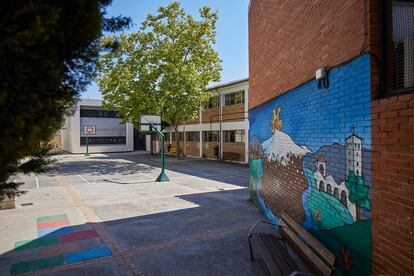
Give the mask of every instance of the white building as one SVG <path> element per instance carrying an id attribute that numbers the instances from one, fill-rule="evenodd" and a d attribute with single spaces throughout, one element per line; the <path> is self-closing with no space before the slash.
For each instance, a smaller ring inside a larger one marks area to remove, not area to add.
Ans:
<path id="1" fill-rule="evenodd" d="M 354 221 L 356 221 L 356 207 L 354 203 L 348 201 L 349 195 L 349 191 L 345 184 L 345 182 L 337 183 L 331 175 L 327 175 L 326 170 L 326 162 L 323 156 L 321 154 L 315 162 L 316 168 L 318 169 L 314 172 L 314 176 L 318 190 L 322 192 L 328 193 L 338 199 L 349 211 Z M 348 163 L 348 154 L 346 160 Z"/>
<path id="2" fill-rule="evenodd" d="M 362 175 L 362 155 L 361 157 L 362 149 L 362 139 L 357 136 L 353 134 L 346 139 L 346 178 L 348 178 L 349 171 L 353 171 L 357 177 Z"/>
<path id="3" fill-rule="evenodd" d="M 76 104 L 74 112 L 71 116 L 66 117 L 64 126 L 61 132 L 61 148 L 66 151 L 72 153 L 86 153 L 86 142 L 87 136 L 84 130 L 88 129 L 94 131 L 88 137 L 88 145 L 90 153 L 110 152 L 125 152 L 134 150 L 134 134 L 133 125 L 129 123 L 121 124 L 122 118 L 114 111 L 107 111 L 103 109 L 101 100 L 83 99 Z"/>

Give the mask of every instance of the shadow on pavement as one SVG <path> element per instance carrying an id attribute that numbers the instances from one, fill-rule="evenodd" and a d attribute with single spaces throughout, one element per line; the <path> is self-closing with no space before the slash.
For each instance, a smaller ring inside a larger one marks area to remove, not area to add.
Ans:
<path id="1" fill-rule="evenodd" d="M 247 236 L 249 229 L 257 221 L 264 218 L 249 200 L 245 190 L 229 190 L 225 191 L 192 194 L 174 197 L 184 204 L 174 206 L 170 203 L 169 210 L 154 212 L 149 206 L 146 215 L 107 220 L 99 223 L 89 223 L 73 226 L 65 214 L 55 214 L 33 219 L 33 223 L 37 223 L 38 239 L 22 241 L 16 241 L 14 250 L 5 253 L 0 256 L 0 275 L 14 274 L 44 269 L 46 275 L 83 275 L 87 274 L 104 275 L 122 275 L 128 268 L 124 262 L 116 262 L 119 255 L 128 256 L 144 275 L 267 275 L 267 271 L 260 260 L 252 264 L 250 260 Z M 102 209 L 90 208 L 101 219 L 104 212 L 109 212 L 112 205 Z M 117 203 L 120 215 L 125 206 Z"/>
<path id="2" fill-rule="evenodd" d="M 248 187 L 248 164 L 231 163 L 215 160 L 211 160 L 198 158 L 184 157 L 177 159 L 171 156 L 167 156 L 166 161 L 166 169 L 172 171 L 179 173 L 212 180 L 219 181 L 224 183 Z M 88 160 L 95 160 L 99 162 L 98 160 L 112 160 L 115 158 L 122 159 L 133 162 L 136 162 L 137 168 L 137 172 L 142 172 L 139 166 L 145 164 L 152 167 L 161 168 L 161 160 L 160 156 L 147 154 L 123 154 L 111 153 L 104 157 L 100 156 L 96 157 L 91 156 Z M 118 166 L 113 169 L 122 173 L 127 174 L 128 170 L 120 168 Z M 99 166 L 94 168 L 99 171 Z M 110 174 L 115 172 L 109 170 Z M 92 172 L 92 169 L 88 170 L 88 172 Z M 105 168 L 109 168 L 105 164 Z"/>

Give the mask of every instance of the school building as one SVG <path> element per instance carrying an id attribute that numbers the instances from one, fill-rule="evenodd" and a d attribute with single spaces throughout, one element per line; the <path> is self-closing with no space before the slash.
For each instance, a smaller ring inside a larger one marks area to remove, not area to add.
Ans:
<path id="1" fill-rule="evenodd" d="M 66 117 L 64 126 L 60 131 L 59 135 L 55 136 L 54 141 L 59 141 L 61 149 L 70 153 L 85 153 L 87 140 L 88 138 L 88 149 L 90 153 L 113 152 L 126 152 L 134 150 L 134 129 L 132 123 L 121 123 L 122 117 L 115 111 L 108 111 L 102 108 L 102 100 L 88 99 L 83 99 L 74 106 L 72 114 Z"/>
<path id="2" fill-rule="evenodd" d="M 248 79 L 242 79 L 208 87 L 207 91 L 215 94 L 204 107 L 200 108 L 198 116 L 194 119 L 179 125 L 177 137 L 174 131 L 171 127 L 167 128 L 164 132 L 166 136 L 166 146 L 167 152 L 172 154 L 176 153 L 176 138 L 180 139 L 180 155 L 217 159 L 228 160 L 245 163 L 248 162 L 248 133 L 249 129 L 248 106 L 248 100 L 249 83 Z"/>

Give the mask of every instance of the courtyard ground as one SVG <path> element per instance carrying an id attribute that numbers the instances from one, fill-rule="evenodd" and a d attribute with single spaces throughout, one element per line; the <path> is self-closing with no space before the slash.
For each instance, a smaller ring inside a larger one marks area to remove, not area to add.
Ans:
<path id="1" fill-rule="evenodd" d="M 79 155 L 59 155 L 53 170 L 46 174 L 20 177 L 25 183 L 22 189 L 28 192 L 16 200 L 16 209 L 0 211 L 0 275 L 25 273 L 47 275 L 267 275 L 266 270 L 260 261 L 250 263 L 247 234 L 253 223 L 263 218 L 256 207 L 249 201 L 247 165 L 231 164 L 208 160 L 167 158 L 167 174 L 171 181 L 160 183 L 154 182 L 159 173 L 160 157 L 135 152 L 130 153 Z"/>

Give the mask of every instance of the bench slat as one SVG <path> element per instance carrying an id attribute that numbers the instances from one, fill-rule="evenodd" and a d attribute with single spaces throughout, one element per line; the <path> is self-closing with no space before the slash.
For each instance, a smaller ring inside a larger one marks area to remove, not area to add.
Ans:
<path id="1" fill-rule="evenodd" d="M 259 235 L 255 234 L 251 236 L 252 242 L 252 244 L 256 250 L 256 252 L 260 252 L 260 253 L 268 268 L 268 269 L 272 276 L 278 276 L 282 275 L 282 273 L 276 264 L 271 254 L 263 241 L 260 237 Z"/>
<path id="2" fill-rule="evenodd" d="M 312 270 L 316 270 L 318 272 L 323 275 L 332 275 L 332 269 L 302 241 L 282 220 L 283 227 L 281 229 L 282 234 L 291 241 L 291 245 L 297 249 L 295 252 L 299 253 L 308 261 L 307 263 L 311 266 Z"/>
<path id="3" fill-rule="evenodd" d="M 298 270 L 297 267 L 294 263 L 287 250 L 281 241 L 277 239 L 274 235 L 266 235 L 262 237 L 267 247 L 269 248 L 274 260 L 278 265 L 283 275 L 290 275 L 293 271 Z"/>
<path id="4" fill-rule="evenodd" d="M 335 261 L 335 255 L 330 252 L 325 246 L 309 233 L 301 226 L 289 215 L 286 213 L 284 211 L 281 215 L 281 217 L 293 230 L 295 232 L 302 236 L 316 252 L 321 255 L 321 257 L 325 259 L 330 265 L 334 265 Z"/>

